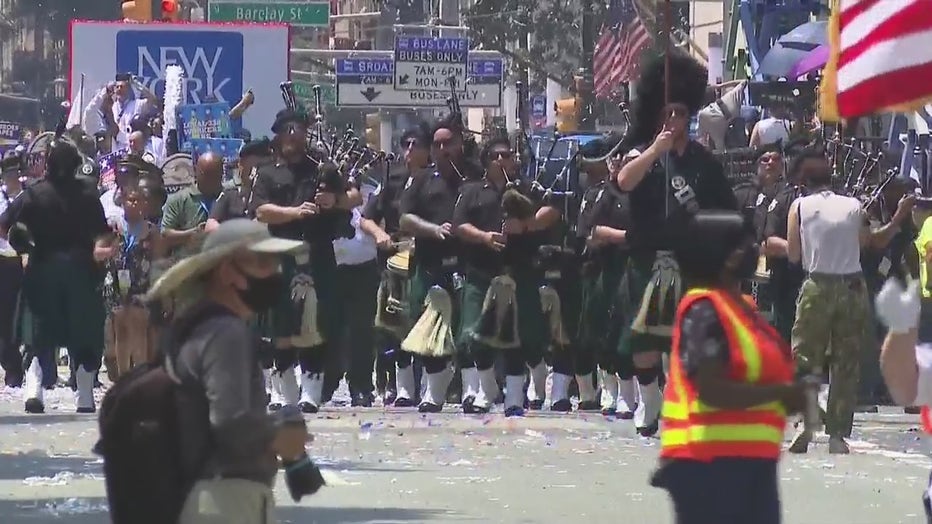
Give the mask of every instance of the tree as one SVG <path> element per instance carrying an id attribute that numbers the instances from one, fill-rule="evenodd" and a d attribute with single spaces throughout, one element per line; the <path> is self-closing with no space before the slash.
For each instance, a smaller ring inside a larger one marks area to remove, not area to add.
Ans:
<path id="1" fill-rule="evenodd" d="M 516 72 L 527 68 L 537 74 L 557 81 L 567 88 L 573 84 L 572 75 L 583 65 L 581 24 L 582 10 L 580 0 L 477 0 L 473 6 L 464 12 L 465 23 L 470 29 L 470 38 L 481 49 L 498 51 L 510 59 Z M 605 10 L 601 2 L 594 2 L 598 14 Z M 530 32 L 532 36 L 529 49 L 525 43 Z"/>

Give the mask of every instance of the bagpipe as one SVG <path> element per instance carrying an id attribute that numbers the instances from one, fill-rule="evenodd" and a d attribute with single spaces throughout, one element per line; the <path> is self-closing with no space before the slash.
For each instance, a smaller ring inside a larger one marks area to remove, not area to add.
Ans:
<path id="1" fill-rule="evenodd" d="M 364 143 L 350 126 L 340 135 L 332 132 L 327 136 L 323 110 L 322 91 L 320 85 L 314 85 L 312 89 L 314 100 L 314 116 L 313 123 L 308 119 L 306 133 L 307 155 L 318 166 L 330 165 L 334 168 L 322 170 L 321 186 L 329 188 L 361 184 L 379 185 L 379 180 L 369 173 L 378 166 L 386 174 L 395 160 L 395 153 L 376 149 Z M 306 115 L 306 110 L 297 99 L 292 82 L 288 81 L 279 84 L 286 110 Z"/>

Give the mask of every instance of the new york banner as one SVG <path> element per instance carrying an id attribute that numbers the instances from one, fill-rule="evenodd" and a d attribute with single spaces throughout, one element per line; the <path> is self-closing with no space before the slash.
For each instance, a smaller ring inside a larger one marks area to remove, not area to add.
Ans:
<path id="1" fill-rule="evenodd" d="M 224 164 L 224 172 L 225 178 L 229 179 L 233 178 L 233 174 L 238 164 L 239 152 L 245 142 L 241 139 L 221 138 L 193 138 L 189 140 L 191 147 L 190 152 L 195 162 L 199 156 L 208 152 L 212 152 L 222 157 Z"/>

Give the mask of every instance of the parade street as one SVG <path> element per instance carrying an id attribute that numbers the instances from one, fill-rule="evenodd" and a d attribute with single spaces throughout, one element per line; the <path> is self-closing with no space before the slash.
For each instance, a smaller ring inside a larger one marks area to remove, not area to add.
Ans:
<path id="1" fill-rule="evenodd" d="M 296 506 L 291 501 L 280 478 L 276 491 L 282 523 L 419 523 L 476 522 L 515 523 L 608 522 L 668 523 L 673 521 L 665 493 L 646 484 L 655 463 L 659 440 L 636 437 L 630 422 L 609 420 L 597 414 L 556 415 L 545 412 L 518 419 L 506 419 L 500 414 L 470 418 L 454 412 L 425 416 L 409 410 L 332 408 L 308 421 L 316 439 L 311 449 L 330 486 Z M 916 430 L 917 418 L 887 407 L 878 414 L 858 415 L 849 456 L 829 456 L 824 435 L 805 457 L 784 456 L 781 481 L 785 520 L 789 524 L 887 524 L 919 522 L 922 511 L 920 497 L 931 462 L 922 453 L 920 434 Z M 3 524 L 40 524 L 65 520 L 71 524 L 98 524 L 108 521 L 100 460 L 90 452 L 98 433 L 96 415 L 74 415 L 69 390 L 61 388 L 49 393 L 47 415 L 26 416 L 11 389 L 0 392 L 0 511 Z"/>

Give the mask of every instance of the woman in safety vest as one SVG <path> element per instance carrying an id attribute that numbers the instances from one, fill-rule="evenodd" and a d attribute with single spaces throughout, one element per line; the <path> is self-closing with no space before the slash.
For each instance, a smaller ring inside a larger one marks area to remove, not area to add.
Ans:
<path id="1" fill-rule="evenodd" d="M 720 524 L 733 523 L 776 524 L 780 522 L 777 465 L 783 440 L 787 414 L 799 411 L 806 405 L 806 387 L 794 381 L 794 368 L 789 346 L 741 293 L 741 282 L 754 274 L 759 256 L 752 221 L 733 211 L 700 211 L 686 227 L 674 253 L 689 289 L 679 304 L 674 327 L 672 353 L 662 412 L 661 463 L 651 484 L 669 491 L 679 524 Z"/>

